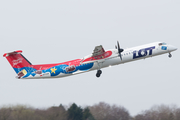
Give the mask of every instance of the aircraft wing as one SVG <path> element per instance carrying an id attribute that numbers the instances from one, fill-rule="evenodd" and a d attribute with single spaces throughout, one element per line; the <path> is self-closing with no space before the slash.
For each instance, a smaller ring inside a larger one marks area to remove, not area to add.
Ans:
<path id="1" fill-rule="evenodd" d="M 105 52 L 106 53 L 102 45 L 98 46 L 96 46 L 95 49 L 94 49 L 91 57 L 84 59 L 83 59 L 81 63 L 90 63 L 95 62 L 106 61 L 104 60 L 105 56 Z"/>
<path id="2" fill-rule="evenodd" d="M 96 46 L 92 54 L 92 57 L 95 56 L 101 55 L 105 53 L 105 51 L 103 47 L 102 46 L 101 44 L 100 46 Z"/>

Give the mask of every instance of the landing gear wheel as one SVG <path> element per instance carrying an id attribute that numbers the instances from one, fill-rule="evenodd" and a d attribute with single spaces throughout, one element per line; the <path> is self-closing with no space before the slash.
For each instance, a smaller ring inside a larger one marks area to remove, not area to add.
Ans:
<path id="1" fill-rule="evenodd" d="M 170 59 L 172 56 L 172 54 L 170 52 L 168 56 Z"/>
<path id="2" fill-rule="evenodd" d="M 96 74 L 96 77 L 100 77 L 100 76 L 102 73 L 101 69 L 100 71 L 99 69 Z"/>
<path id="3" fill-rule="evenodd" d="M 97 71 L 98 74 L 102 74 L 102 71 L 100 70 Z"/>
<path id="4" fill-rule="evenodd" d="M 100 73 L 99 75 L 97 72 L 96 77 L 100 77 Z"/>

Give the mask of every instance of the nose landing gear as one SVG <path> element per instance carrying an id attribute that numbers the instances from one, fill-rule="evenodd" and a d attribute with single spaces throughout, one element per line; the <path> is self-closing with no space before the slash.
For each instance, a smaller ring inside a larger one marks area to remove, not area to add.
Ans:
<path id="1" fill-rule="evenodd" d="M 101 70 L 97 70 L 96 77 L 101 77 L 99 76 L 103 73 L 102 72 Z"/>
<path id="2" fill-rule="evenodd" d="M 170 52 L 168 56 L 170 59 L 172 56 L 172 54 Z"/>

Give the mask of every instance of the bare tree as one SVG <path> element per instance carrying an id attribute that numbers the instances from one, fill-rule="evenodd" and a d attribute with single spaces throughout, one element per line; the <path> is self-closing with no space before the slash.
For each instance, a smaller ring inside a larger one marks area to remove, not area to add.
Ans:
<path id="1" fill-rule="evenodd" d="M 175 114 L 174 120 L 180 120 L 180 108 L 179 108 L 177 109 L 176 109 L 174 114 Z"/>
<path id="2" fill-rule="evenodd" d="M 11 109 L 9 108 L 1 108 L 0 111 L 0 120 L 8 120 L 9 116 L 10 118 L 11 113 Z"/>
<path id="3" fill-rule="evenodd" d="M 11 110 L 11 112 L 9 118 L 6 120 L 25 120 L 23 119 L 29 120 L 33 120 L 34 118 L 34 110 L 33 109 L 29 107 L 29 108 L 26 106 L 20 105 L 16 105 L 18 106 L 14 106 L 10 108 Z"/>
<path id="4" fill-rule="evenodd" d="M 158 105 L 154 106 L 149 110 L 143 111 L 142 113 L 135 116 L 134 119 L 135 120 L 180 120 L 176 118 L 179 116 L 178 115 L 179 112 L 180 114 L 180 111 L 178 111 L 177 106 L 173 105 L 167 106 L 169 105 L 163 105 L 157 106 Z"/>
<path id="5" fill-rule="evenodd" d="M 123 107 L 122 106 L 112 105 L 112 106 L 106 103 L 102 102 L 98 103 L 100 104 L 96 104 L 90 107 L 89 107 L 92 114 L 96 120 L 129 120 L 130 116 L 128 111 Z"/>
<path id="6" fill-rule="evenodd" d="M 59 107 L 52 107 L 46 110 L 47 116 L 49 120 L 67 120 L 67 113 L 65 109 L 61 104 Z"/>

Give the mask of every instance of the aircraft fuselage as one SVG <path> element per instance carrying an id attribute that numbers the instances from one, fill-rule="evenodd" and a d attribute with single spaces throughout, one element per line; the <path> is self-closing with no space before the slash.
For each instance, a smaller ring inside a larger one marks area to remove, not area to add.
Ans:
<path id="1" fill-rule="evenodd" d="M 18 66 L 18 64 L 24 62 L 20 59 L 18 59 L 12 62 L 11 64 L 16 72 L 16 74 L 17 72 L 19 77 L 17 78 L 26 79 L 53 78 L 57 78 L 69 76 L 94 70 L 99 70 L 106 67 L 112 66 L 129 62 L 141 59 L 143 59 L 163 54 L 168 53 L 170 58 L 171 56 L 170 52 L 174 51 L 178 49 L 171 45 L 169 45 L 165 43 L 160 42 L 156 42 L 154 43 L 148 44 L 131 48 L 125 49 L 121 53 L 122 61 L 118 52 L 118 49 L 114 49 L 106 50 L 103 54 L 94 56 L 91 54 L 83 58 L 70 61 L 61 63 L 53 64 L 33 65 L 27 65 L 24 67 Z"/>

